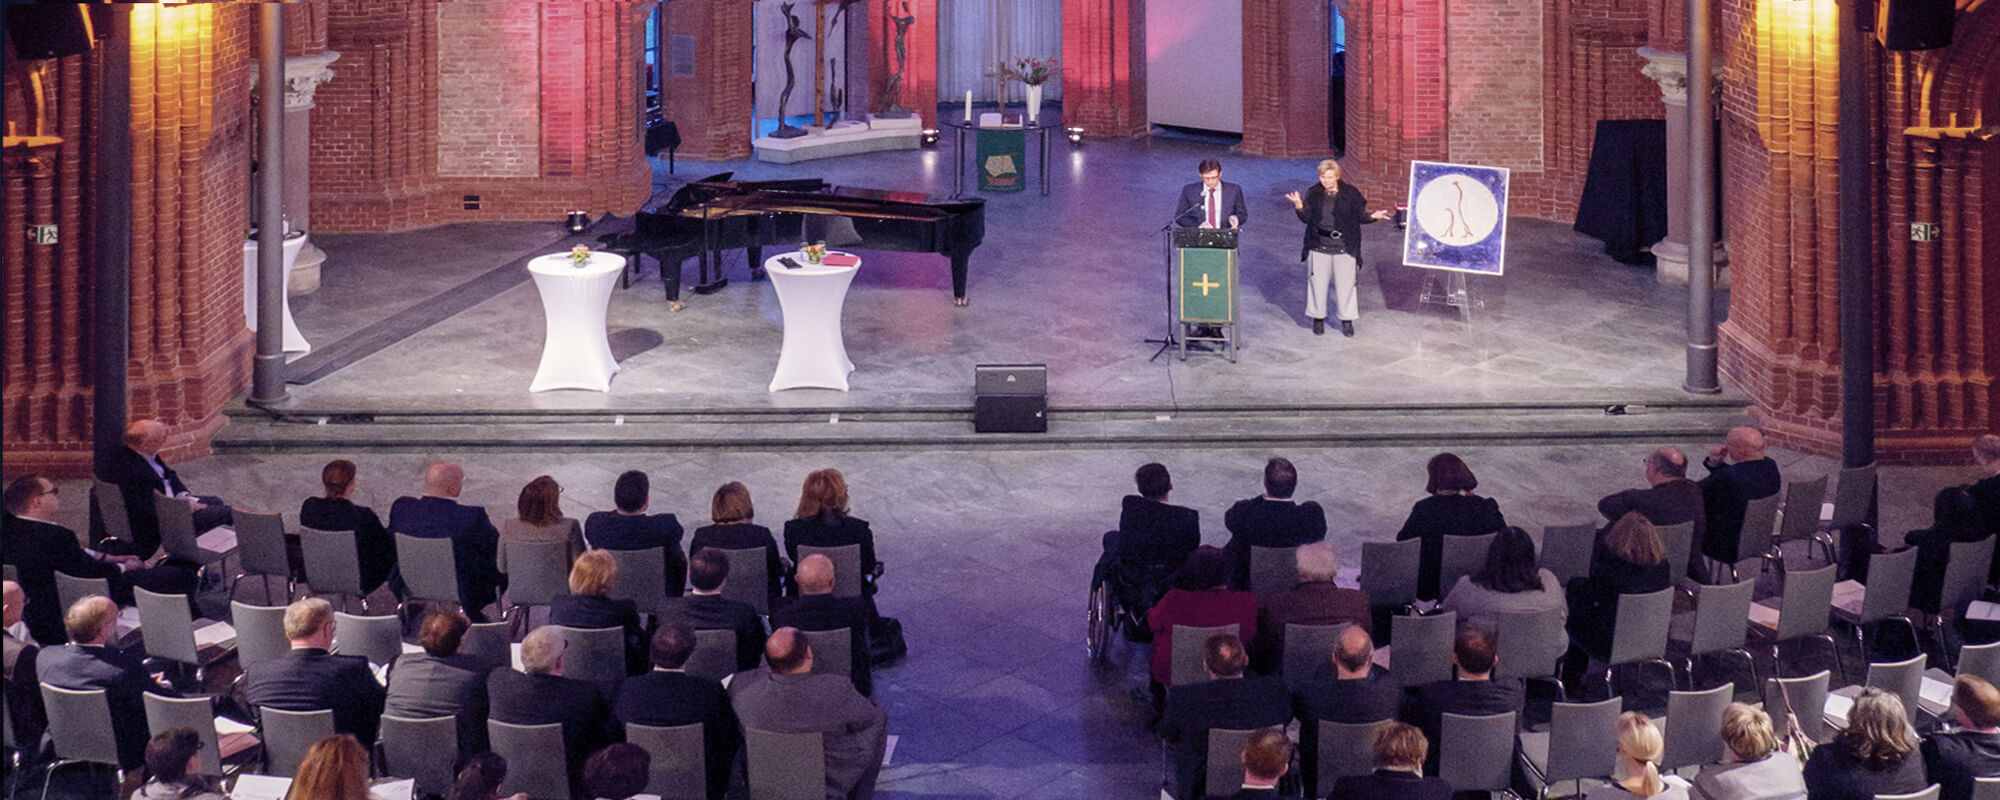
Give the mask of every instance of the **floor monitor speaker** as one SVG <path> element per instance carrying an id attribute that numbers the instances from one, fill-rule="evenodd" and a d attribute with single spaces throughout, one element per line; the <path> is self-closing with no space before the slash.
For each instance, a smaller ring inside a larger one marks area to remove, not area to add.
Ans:
<path id="1" fill-rule="evenodd" d="M 975 369 L 974 432 L 1047 432 L 1046 366 L 1038 364 L 1024 365 L 977 365 Z"/>

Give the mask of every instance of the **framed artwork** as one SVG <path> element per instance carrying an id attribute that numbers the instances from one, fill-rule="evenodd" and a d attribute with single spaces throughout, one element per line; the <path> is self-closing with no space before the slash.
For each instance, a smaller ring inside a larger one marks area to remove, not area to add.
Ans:
<path id="1" fill-rule="evenodd" d="M 1509 171 L 1505 168 L 1412 160 L 1408 193 L 1408 223 L 1405 231 L 1403 261 L 1408 266 L 1492 275 L 1503 274 Z"/>

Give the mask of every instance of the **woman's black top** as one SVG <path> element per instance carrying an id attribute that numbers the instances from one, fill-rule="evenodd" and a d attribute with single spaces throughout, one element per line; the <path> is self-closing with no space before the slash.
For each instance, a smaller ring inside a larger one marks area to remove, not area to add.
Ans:
<path id="1" fill-rule="evenodd" d="M 1441 597 L 1440 579 L 1443 536 L 1476 536 L 1498 531 L 1507 524 L 1494 499 L 1467 494 L 1440 494 L 1424 498 L 1415 503 L 1396 539 L 1400 541 L 1417 538 L 1422 540 L 1418 590 L 1419 597 L 1434 599 Z"/>
<path id="2" fill-rule="evenodd" d="M 778 598 L 786 573 L 776 539 L 768 528 L 751 523 L 710 524 L 696 529 L 689 543 L 688 552 L 690 556 L 702 549 L 710 547 L 732 550 L 756 548 L 765 548 L 767 554 L 766 565 L 769 598 Z"/>
<path id="3" fill-rule="evenodd" d="M 310 497 L 303 501 L 299 515 L 300 524 L 304 527 L 323 531 L 354 531 L 363 588 L 371 591 L 386 580 L 396 565 L 394 540 L 377 514 L 371 508 L 359 506 L 344 498 Z"/>
<path id="4" fill-rule="evenodd" d="M 1367 212 L 1365 198 L 1356 187 L 1341 180 L 1329 203 L 1328 193 L 1322 184 L 1315 182 L 1302 195 L 1303 208 L 1295 209 L 1296 215 L 1306 226 L 1301 255 L 1302 262 L 1318 246 L 1334 237 L 1321 235 L 1322 220 L 1331 221 L 1329 227 L 1340 234 L 1341 249 L 1355 258 L 1357 268 L 1362 265 L 1361 244 L 1361 225 L 1374 221 Z"/>
<path id="5" fill-rule="evenodd" d="M 565 594 L 554 597 L 549 610 L 549 624 L 585 629 L 621 628 L 623 632 L 626 670 L 627 675 L 643 674 L 649 668 L 650 638 L 642 627 L 635 602 L 629 599 L 614 599 L 603 595 L 585 594 Z"/>
<path id="6" fill-rule="evenodd" d="M 1914 748 L 1894 765 L 1876 769 L 1855 757 L 1848 747 L 1837 740 L 1814 749 L 1803 770 L 1808 800 L 1872 800 L 1876 795 L 1912 793 L 1923 789 L 1929 785 L 1923 758 Z"/>
<path id="7" fill-rule="evenodd" d="M 1671 585 L 1670 568 L 1665 561 L 1648 565 L 1634 564 L 1607 552 L 1602 557 L 1594 559 L 1587 576 L 1572 580 L 1568 588 L 1570 613 L 1568 624 L 1573 640 L 1591 654 L 1601 656 L 1608 653 L 1616 618 L 1618 599 L 1621 594 L 1640 594 L 1658 591 Z"/>
<path id="8" fill-rule="evenodd" d="M 783 536 L 784 548 L 795 565 L 798 560 L 798 547 L 803 546 L 830 548 L 859 544 L 862 575 L 872 574 L 876 564 L 876 557 L 872 532 L 868 522 L 854 517 L 838 517 L 831 520 L 821 517 L 788 520 L 784 525 Z"/>

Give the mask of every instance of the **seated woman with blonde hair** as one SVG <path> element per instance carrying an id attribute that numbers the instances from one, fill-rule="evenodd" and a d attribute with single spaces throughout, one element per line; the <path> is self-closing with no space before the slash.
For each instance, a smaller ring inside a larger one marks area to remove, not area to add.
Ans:
<path id="1" fill-rule="evenodd" d="M 1617 757 L 1624 779 L 1594 788 L 1586 795 L 1585 800 L 1688 800 L 1687 783 L 1677 777 L 1670 782 L 1661 776 L 1658 766 L 1664 750 L 1664 738 L 1658 727 L 1644 714 L 1629 711 L 1619 715 L 1617 727 Z"/>
<path id="2" fill-rule="evenodd" d="M 1742 703 L 1732 703 L 1725 709 L 1720 732 L 1729 756 L 1721 763 L 1704 767 L 1694 782 L 1691 796 L 1699 800 L 1799 800 L 1807 795 L 1800 762 L 1791 754 L 1778 749 L 1778 741 L 1770 716 L 1761 709 Z"/>
<path id="3" fill-rule="evenodd" d="M 590 629 L 621 628 L 625 642 L 626 670 L 628 675 L 643 674 L 646 669 L 650 636 L 642 628 L 636 604 L 632 599 L 616 599 L 609 596 L 618 578 L 618 564 L 614 557 L 604 550 L 590 550 L 577 557 L 570 571 L 568 581 L 569 594 L 555 597 L 549 609 L 549 623 L 571 628 Z"/>
<path id="4" fill-rule="evenodd" d="M 1855 700 L 1847 716 L 1848 724 L 1829 742 L 1815 749 L 1803 770 L 1809 800 L 1872 800 L 1876 795 L 1909 794 L 1929 786 L 1925 765 L 1917 753 L 1918 741 L 1899 696 L 1873 687 L 1864 689 Z"/>

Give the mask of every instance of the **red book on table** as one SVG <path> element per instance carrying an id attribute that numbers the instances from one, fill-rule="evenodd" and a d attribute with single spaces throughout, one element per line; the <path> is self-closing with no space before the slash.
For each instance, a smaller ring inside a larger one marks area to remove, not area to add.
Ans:
<path id="1" fill-rule="evenodd" d="M 838 253 L 829 253 L 823 257 L 823 263 L 828 266 L 839 267 L 849 267 L 858 265 L 859 261 L 858 257 L 850 254 Z"/>

